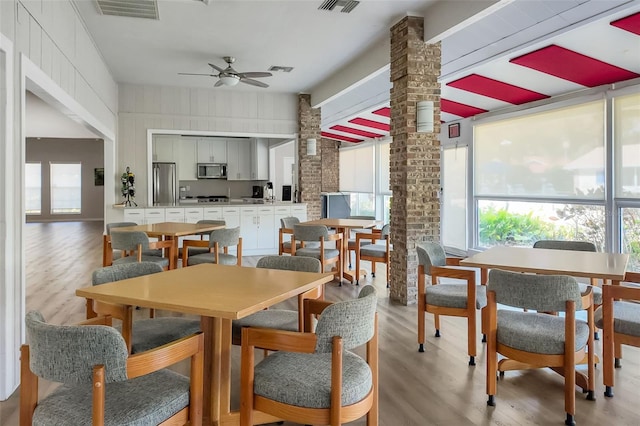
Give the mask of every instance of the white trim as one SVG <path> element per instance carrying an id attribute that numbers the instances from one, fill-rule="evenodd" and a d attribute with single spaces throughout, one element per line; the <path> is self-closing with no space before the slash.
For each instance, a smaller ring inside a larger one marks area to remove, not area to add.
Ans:
<path id="1" fill-rule="evenodd" d="M 4 83 L 6 91 L 5 102 L 5 128 L 0 140 L 0 162 L 3 172 L 0 176 L 0 186 L 4 188 L 0 195 L 0 245 L 3 254 L 0 260 L 0 320 L 3 325 L 0 329 L 0 346 L 3 350 L 0 354 L 0 400 L 6 400 L 19 385 L 19 349 L 22 333 L 22 309 L 15 309 L 24 305 L 24 298 L 20 290 L 18 275 L 20 270 L 18 260 L 15 256 L 15 225 L 17 221 L 14 206 L 14 195 L 16 191 L 13 182 L 15 175 L 15 163 L 13 154 L 15 142 L 13 129 L 14 123 L 14 58 L 13 43 L 0 32 L 0 49 L 5 55 L 5 67 L 0 74 L 4 76 Z"/>

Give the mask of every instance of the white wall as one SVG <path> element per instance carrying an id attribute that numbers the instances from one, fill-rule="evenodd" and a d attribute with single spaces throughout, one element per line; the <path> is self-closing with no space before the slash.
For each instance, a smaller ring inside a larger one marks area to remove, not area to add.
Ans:
<path id="1" fill-rule="evenodd" d="M 0 223 L 5 231 L 1 233 L 3 247 L 11 247 L 10 254 L 6 251 L 4 255 L 14 256 L 0 264 L 0 311 L 4 314 L 0 332 L 0 400 L 7 399 L 19 383 L 19 344 L 24 341 L 25 281 L 23 227 L 25 221 L 23 191 L 24 184 L 23 167 L 25 152 L 24 118 L 25 114 L 25 93 L 28 89 L 66 114 L 75 117 L 105 141 L 105 172 L 113 173 L 115 164 L 114 147 L 116 124 L 118 87 L 89 35 L 71 1 L 23 0 L 0 0 L 0 49 L 8 53 L 5 62 L 10 65 L 0 70 L 0 75 L 9 77 L 6 82 L 7 98 L 13 100 L 2 113 L 12 122 L 6 125 L 6 143 L 0 144 L 3 174 L 0 178 L 0 184 L 4 189 L 0 202 Z M 114 185 L 105 183 L 105 203 L 113 203 Z"/>
<path id="2" fill-rule="evenodd" d="M 272 93 L 239 91 L 220 89 L 188 88 L 130 85 L 124 84 L 120 86 L 118 123 L 118 140 L 123 142 L 118 144 L 118 170 L 121 174 L 128 165 L 136 174 L 136 200 L 147 200 L 148 176 L 148 129 L 200 132 L 204 135 L 245 136 L 262 137 L 292 135 L 298 131 L 297 115 L 298 105 L 297 95 Z"/>

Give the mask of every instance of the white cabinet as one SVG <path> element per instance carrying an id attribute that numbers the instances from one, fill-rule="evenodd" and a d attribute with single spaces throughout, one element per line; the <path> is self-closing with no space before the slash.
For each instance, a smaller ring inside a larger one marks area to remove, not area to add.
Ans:
<path id="1" fill-rule="evenodd" d="M 197 163 L 227 163 L 227 140 L 224 138 L 219 138 L 212 137 L 208 138 L 197 138 Z"/>
<path id="2" fill-rule="evenodd" d="M 184 222 L 185 214 L 185 209 L 183 208 L 166 208 L 165 211 L 165 221 L 170 222 Z"/>
<path id="3" fill-rule="evenodd" d="M 203 208 L 201 207 L 186 207 L 188 208 L 184 208 L 184 222 L 189 223 L 196 223 L 200 220 L 204 219 Z"/>
<path id="4" fill-rule="evenodd" d="M 223 208 L 221 207 L 205 207 L 203 210 L 203 219 L 210 220 L 224 220 L 223 212 Z"/>
<path id="5" fill-rule="evenodd" d="M 178 176 L 179 180 L 197 180 L 197 169 L 196 162 L 197 164 L 196 151 L 196 140 L 193 138 L 181 138 L 174 146 L 175 150 L 177 153 L 177 160 Z"/>
<path id="6" fill-rule="evenodd" d="M 251 207 L 243 207 L 241 211 L 241 234 L 243 238 L 243 250 L 262 249 L 272 249 L 277 245 L 275 237 L 274 226 L 274 207 L 270 206 L 253 206 Z"/>
<path id="7" fill-rule="evenodd" d="M 145 211 L 143 208 L 129 209 L 128 208 L 124 210 L 124 222 L 133 222 L 139 225 L 145 224 Z"/>
<path id="8" fill-rule="evenodd" d="M 251 180 L 269 180 L 269 150 L 268 139 L 260 138 L 253 138 L 251 141 Z"/>
<path id="9" fill-rule="evenodd" d="M 227 180 L 251 180 L 251 145 L 248 139 L 238 138 L 227 140 Z"/>
<path id="10" fill-rule="evenodd" d="M 296 217 L 302 222 L 308 221 L 307 220 L 307 209 L 306 205 L 295 204 L 291 206 L 291 216 Z"/>
<path id="11" fill-rule="evenodd" d="M 240 219 L 240 206 L 230 206 L 228 207 L 222 207 L 223 215 L 222 219 L 225 220 L 227 228 L 233 228 L 241 226 Z"/>
<path id="12" fill-rule="evenodd" d="M 152 143 L 152 162 L 176 162 L 177 153 L 179 148 L 180 138 L 178 135 L 154 135 Z"/>
<path id="13" fill-rule="evenodd" d="M 145 208 L 144 211 L 144 218 L 145 224 L 151 224 L 165 222 L 165 208 Z"/>

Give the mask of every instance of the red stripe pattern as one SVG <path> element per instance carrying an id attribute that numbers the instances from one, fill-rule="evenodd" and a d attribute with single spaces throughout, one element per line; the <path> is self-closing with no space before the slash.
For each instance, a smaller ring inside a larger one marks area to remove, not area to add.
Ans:
<path id="1" fill-rule="evenodd" d="M 335 125 L 329 128 L 332 130 L 334 130 L 347 133 L 351 133 L 357 135 L 369 138 L 375 138 L 384 136 L 384 135 L 377 133 L 370 132 L 363 130 L 349 127 L 340 125 Z"/>
<path id="2" fill-rule="evenodd" d="M 390 111 L 391 111 L 389 107 L 385 107 L 381 108 L 372 112 L 374 114 L 390 118 Z"/>
<path id="3" fill-rule="evenodd" d="M 459 116 L 465 118 L 482 113 L 487 112 L 486 110 L 468 105 L 445 99 L 441 99 L 440 103 L 441 111 Z"/>
<path id="4" fill-rule="evenodd" d="M 449 86 L 513 104 L 518 105 L 542 99 L 548 98 L 549 96 L 510 84 L 476 74 L 473 74 L 451 82 L 447 84 Z"/>
<path id="5" fill-rule="evenodd" d="M 380 122 L 359 117 L 349 120 L 349 124 L 350 123 L 373 128 L 387 132 L 390 131 L 390 125 L 385 123 Z"/>
<path id="6" fill-rule="evenodd" d="M 354 143 L 362 142 L 363 140 L 336 134 L 328 132 L 321 132 L 321 136 L 326 138 L 339 140 L 342 141 Z"/>
<path id="7" fill-rule="evenodd" d="M 640 35 L 640 12 L 634 14 L 624 18 L 619 19 L 610 23 L 610 25 L 614 26 L 621 29 L 628 31 L 637 35 Z"/>

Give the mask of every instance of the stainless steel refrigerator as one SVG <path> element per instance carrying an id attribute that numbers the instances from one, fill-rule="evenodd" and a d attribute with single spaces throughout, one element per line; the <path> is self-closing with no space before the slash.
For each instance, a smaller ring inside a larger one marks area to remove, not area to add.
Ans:
<path id="1" fill-rule="evenodd" d="M 154 162 L 152 168 L 153 190 L 153 204 L 173 204 L 177 203 L 177 186 L 176 163 L 159 162 Z"/>

